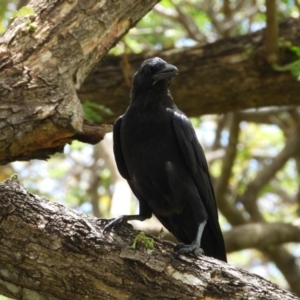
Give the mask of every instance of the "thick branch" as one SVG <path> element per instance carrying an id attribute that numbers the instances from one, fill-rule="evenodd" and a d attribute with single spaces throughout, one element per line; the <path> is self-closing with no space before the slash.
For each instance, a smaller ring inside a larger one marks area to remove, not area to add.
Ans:
<path id="1" fill-rule="evenodd" d="M 84 123 L 82 107 L 76 93 L 86 77 L 112 46 L 143 16 L 150 10 L 157 0 L 95 1 L 44 1 L 33 0 L 29 3 L 35 13 L 31 16 L 20 17 L 15 19 L 0 39 L 0 151 L 0 164 L 15 160 L 27 160 L 31 158 L 46 158 L 51 154 L 62 150 L 65 144 L 76 138 L 80 140 L 94 143 L 100 141 L 106 132 L 101 128 L 92 128 Z"/>
<path id="2" fill-rule="evenodd" d="M 150 52 L 145 54 L 133 55 L 128 56 L 131 67 L 131 76 L 137 70 L 144 59 L 151 56 L 159 56 L 178 67 L 179 75 L 173 81 L 170 87 L 171 92 L 178 107 L 189 116 L 198 116 L 203 114 L 222 113 L 242 109 L 278 105 L 293 105 L 300 104 L 300 84 L 289 72 L 276 72 L 265 60 L 264 29 L 254 33 L 239 37 L 223 39 L 208 45 L 189 49 L 173 50 L 161 52 Z M 105 122 L 113 122 L 117 116 L 123 114 L 129 102 L 129 88 L 123 70 L 122 57 L 109 56 L 97 66 L 94 73 L 89 76 L 80 90 L 79 97 L 82 101 L 91 101 L 107 106 L 114 112 L 113 116 L 103 116 Z M 284 40 L 290 41 L 293 45 L 300 45 L 300 21 L 296 19 L 288 19 L 280 25 L 280 37 Z M 288 49 L 282 49 L 282 60 L 287 59 Z"/>
<path id="3" fill-rule="evenodd" d="M 28 193 L 16 180 L 8 180 L 0 184 L 0 235 L 1 239 L 0 248 L 0 292 L 8 296 L 19 299 L 33 299 L 39 297 L 45 299 L 153 299 L 240 299 L 241 295 L 256 299 L 298 299 L 296 296 L 257 276 L 235 268 L 222 262 L 204 256 L 197 259 L 183 256 L 179 258 L 174 257 L 172 244 L 156 240 L 154 249 L 150 251 L 133 250 L 129 247 L 137 233 L 126 228 L 111 232 L 105 235 L 101 233 L 105 222 L 65 208 L 58 204 Z"/>
<path id="4" fill-rule="evenodd" d="M 267 224 L 266 223 L 248 224 L 237 226 L 231 230 L 224 233 L 224 238 L 226 242 L 226 251 L 231 252 L 249 248 L 259 248 L 276 247 L 276 245 L 292 242 L 300 242 L 300 226 L 289 224 L 281 223 L 277 223 Z"/>

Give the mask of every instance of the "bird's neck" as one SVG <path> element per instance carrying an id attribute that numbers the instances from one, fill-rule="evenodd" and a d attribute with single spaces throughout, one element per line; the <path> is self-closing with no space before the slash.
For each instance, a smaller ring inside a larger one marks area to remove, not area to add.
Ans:
<path id="1" fill-rule="evenodd" d="M 176 107 L 174 103 L 171 95 L 168 89 L 164 91 L 158 91 L 154 89 L 154 90 L 149 91 L 146 93 L 139 93 L 136 95 L 133 94 L 131 98 L 131 105 L 134 105 L 140 108 L 140 110 L 147 111 L 156 111 L 160 109 L 162 107 L 170 108 L 172 109 Z"/>

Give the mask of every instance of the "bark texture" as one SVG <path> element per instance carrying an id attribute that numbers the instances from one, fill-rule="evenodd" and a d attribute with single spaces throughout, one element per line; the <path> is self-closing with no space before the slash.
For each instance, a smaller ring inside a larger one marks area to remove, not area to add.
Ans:
<path id="1" fill-rule="evenodd" d="M 35 10 L 33 15 L 20 17 L 15 19 L 0 39 L 0 163 L 5 163 L 16 160 L 27 160 L 33 158 L 45 159 L 51 154 L 62 150 L 65 144 L 75 139 L 96 143 L 102 139 L 107 129 L 106 127 L 92 128 L 84 123 L 82 107 L 76 93 L 85 78 L 113 45 L 143 16 L 153 7 L 157 0 L 99 1 L 95 0 L 81 1 L 65 1 L 55 0 L 51 1 L 35 0 L 30 2 L 30 6 Z"/>
<path id="2" fill-rule="evenodd" d="M 0 285 L 0 293 L 18 299 L 149 299 L 279 299 L 299 299 L 293 294 L 257 276 L 214 259 L 203 256 L 197 259 L 185 256 L 175 258 L 172 243 L 155 239 L 154 250 L 130 249 L 137 232 L 124 227 L 104 235 L 101 233 L 106 220 L 96 219 L 72 210 L 68 210 L 63 206 L 27 192 L 15 178 L 0 183 Z"/>
<path id="3" fill-rule="evenodd" d="M 117 116 L 123 114 L 129 102 L 130 83 L 133 73 L 137 70 L 144 59 L 155 56 L 159 56 L 178 67 L 179 75 L 173 79 L 170 89 L 175 102 L 181 110 L 191 117 L 206 114 L 218 114 L 243 109 L 277 105 L 300 105 L 300 87 L 299 82 L 289 71 L 283 72 L 275 71 L 266 60 L 265 45 L 265 30 L 261 30 L 252 34 L 231 38 L 225 38 L 208 45 L 186 49 L 146 53 L 121 57 L 107 56 L 97 67 L 94 73 L 87 78 L 79 92 L 79 97 L 83 102 L 87 100 L 101 104 L 109 108 L 114 112 L 114 116 L 104 115 L 104 123 L 112 123 Z M 300 46 L 300 19 L 290 19 L 281 23 L 279 32 L 280 40 L 279 59 L 278 63 L 283 65 L 298 58 L 292 56 L 289 48 L 293 45 Z"/>

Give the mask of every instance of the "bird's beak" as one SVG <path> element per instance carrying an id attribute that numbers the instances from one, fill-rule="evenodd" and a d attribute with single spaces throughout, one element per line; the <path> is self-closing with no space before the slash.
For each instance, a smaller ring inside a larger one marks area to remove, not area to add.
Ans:
<path id="1" fill-rule="evenodd" d="M 170 78 L 174 77 L 174 76 L 178 75 L 178 70 L 174 65 L 168 64 L 167 64 L 164 69 L 160 71 L 154 75 L 153 76 L 154 81 L 153 85 L 154 84 L 159 81 L 163 79 Z"/>

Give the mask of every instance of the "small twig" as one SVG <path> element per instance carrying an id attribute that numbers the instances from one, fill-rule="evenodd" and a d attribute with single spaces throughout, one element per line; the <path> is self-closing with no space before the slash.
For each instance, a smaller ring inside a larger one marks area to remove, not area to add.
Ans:
<path id="1" fill-rule="evenodd" d="M 266 58 L 269 63 L 272 64 L 276 63 L 277 59 L 278 51 L 278 27 L 277 18 L 276 1 L 274 0 L 266 0 L 266 40 L 265 44 Z"/>
<path id="2" fill-rule="evenodd" d="M 223 3 L 223 9 L 224 19 L 226 23 L 231 21 L 232 17 L 232 11 L 230 5 L 230 1 L 228 0 L 224 0 Z M 226 28 L 225 28 L 223 33 L 223 37 L 229 37 L 230 35 L 230 29 L 232 29 L 228 27 Z"/>
<path id="3" fill-rule="evenodd" d="M 225 155 L 223 159 L 223 162 L 221 174 L 215 186 L 215 193 L 219 208 L 222 213 L 232 225 L 244 224 L 246 221 L 241 213 L 234 204 L 235 203 L 230 203 L 229 199 L 226 196 L 229 181 L 232 171 L 232 167 L 236 156 L 237 150 L 236 146 L 238 141 L 239 127 L 239 123 L 236 112 L 228 114 L 230 121 L 229 129 L 230 135 L 228 144 Z"/>
<path id="4" fill-rule="evenodd" d="M 216 14 L 217 16 L 215 9 L 214 11 L 213 2 L 209 0 L 205 0 L 206 6 L 207 6 L 207 10 L 206 12 L 210 18 L 212 24 L 216 32 L 219 36 L 223 36 L 223 22 L 221 23 L 218 19 L 217 21 Z"/>
<path id="5" fill-rule="evenodd" d="M 246 110 L 238 112 L 238 116 L 240 121 L 253 122 L 253 123 L 266 124 L 274 124 L 274 115 L 277 115 L 283 112 L 288 112 L 294 109 L 294 106 L 284 106 L 280 107 L 272 107 L 260 109 L 250 110 Z"/>
<path id="6" fill-rule="evenodd" d="M 128 48 L 127 44 L 123 38 L 124 46 L 124 52 L 122 56 L 122 61 L 123 63 L 122 68 L 126 85 L 130 87 L 131 85 L 131 73 L 132 75 L 131 69 L 131 65 L 128 58 L 127 49 Z"/>
<path id="7" fill-rule="evenodd" d="M 239 122 L 236 113 L 229 113 L 230 122 L 229 129 L 230 135 L 228 145 L 226 149 L 226 153 L 223 160 L 222 165 L 222 169 L 220 177 L 219 177 L 215 188 L 216 198 L 226 193 L 227 188 L 229 179 L 231 175 L 231 172 L 234 161 L 237 151 L 236 146 L 238 142 L 239 126 Z"/>
<path id="8" fill-rule="evenodd" d="M 225 125 L 226 121 L 226 116 L 228 116 L 228 114 L 224 114 L 220 116 L 219 115 L 217 122 L 217 127 L 215 133 L 215 138 L 213 143 L 211 147 L 211 150 L 215 150 L 220 148 L 221 147 L 221 143 L 220 141 L 221 139 L 221 135 Z"/>
<path id="9" fill-rule="evenodd" d="M 294 0 L 294 4 L 298 9 L 300 14 L 300 5 L 299 0 Z"/>
<path id="10" fill-rule="evenodd" d="M 187 33 L 190 38 L 201 43 L 207 43 L 207 37 L 200 31 L 195 23 L 192 18 L 191 18 L 186 14 L 183 11 L 179 6 L 173 3 L 175 10 L 167 9 L 165 9 L 162 5 L 158 4 L 153 8 L 154 11 L 160 15 L 178 22 L 183 26 Z"/>
<path id="11" fill-rule="evenodd" d="M 235 26 L 240 25 L 241 21 L 248 18 L 249 19 L 255 15 L 259 11 L 259 7 L 255 6 L 244 10 L 244 12 L 242 16 L 239 16 L 231 19 L 224 24 L 223 27 L 224 30 L 232 30 Z"/>

